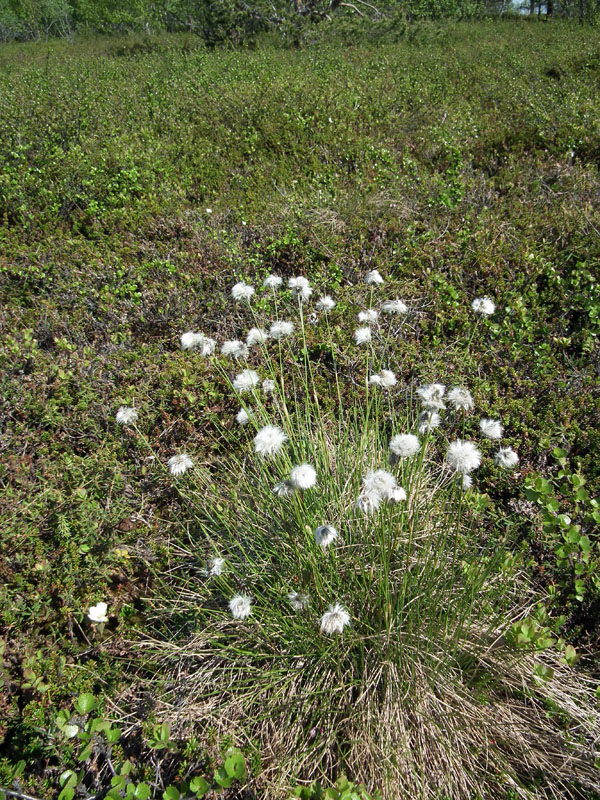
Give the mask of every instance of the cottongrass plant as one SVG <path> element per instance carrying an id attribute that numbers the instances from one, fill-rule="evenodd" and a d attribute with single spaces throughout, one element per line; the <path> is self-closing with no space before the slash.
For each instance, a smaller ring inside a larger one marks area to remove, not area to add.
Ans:
<path id="1" fill-rule="evenodd" d="M 567 797 L 599 786 L 594 760 L 600 722 L 594 684 L 551 649 L 537 652 L 516 648 L 510 626 L 528 616 L 539 599 L 522 573 L 506 567 L 504 547 L 484 535 L 465 486 L 483 461 L 494 462 L 480 431 L 447 433 L 443 384 L 432 383 L 417 393 L 422 405 L 413 409 L 408 394 L 392 384 L 386 394 L 366 380 L 371 365 L 382 370 L 370 341 L 361 397 L 351 404 L 342 402 L 336 364 L 332 407 L 319 398 L 307 352 L 280 375 L 282 349 L 291 347 L 288 336 L 304 337 L 303 299 L 299 293 L 297 323 L 288 334 L 271 324 L 271 350 L 262 345 L 262 362 L 230 379 L 231 395 L 244 403 L 246 427 L 223 427 L 223 470 L 196 467 L 185 482 L 177 481 L 189 515 L 188 559 L 203 569 L 177 570 L 163 601 L 156 601 L 156 636 L 148 636 L 144 645 L 173 687 L 161 699 L 158 711 L 170 722 L 188 720 L 196 734 L 220 733 L 243 745 L 260 745 L 264 796 L 275 797 L 292 782 L 336 777 L 343 772 L 392 798 L 442 799 L 505 798 L 507 789 L 520 798 Z M 514 467 L 519 457 L 509 448 L 500 448 L 495 457 L 499 466 Z M 460 409 L 471 410 L 469 392 L 447 398 Z M 273 381 L 268 398 L 262 390 L 261 379 Z"/>

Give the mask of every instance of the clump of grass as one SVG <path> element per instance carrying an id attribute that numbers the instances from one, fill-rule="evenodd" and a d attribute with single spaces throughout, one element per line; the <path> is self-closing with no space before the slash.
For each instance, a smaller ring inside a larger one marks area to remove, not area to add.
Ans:
<path id="1" fill-rule="evenodd" d="M 273 787 L 345 772 L 371 786 L 383 785 L 387 797 L 502 797 L 509 786 L 521 797 L 560 796 L 575 784 L 587 789 L 598 784 L 592 751 L 600 720 L 592 683 L 573 670 L 540 636 L 529 650 L 519 647 L 513 623 L 526 619 L 538 598 L 521 573 L 506 568 L 505 550 L 481 534 L 470 511 L 472 474 L 487 455 L 486 443 L 466 440 L 473 400 L 465 389 L 448 394 L 456 409 L 447 411 L 444 385 L 436 383 L 418 389 L 421 407 L 397 386 L 389 366 L 397 325 L 370 313 L 368 332 L 351 344 L 355 374 L 361 374 L 364 388 L 350 405 L 345 399 L 342 360 L 348 344 L 337 339 L 325 310 L 320 319 L 309 309 L 310 287 L 292 281 L 297 296 L 277 301 L 281 320 L 292 317 L 286 302 L 296 303 L 293 332 L 258 342 L 247 365 L 212 358 L 243 406 L 236 422 L 223 424 L 224 460 L 217 470 L 198 465 L 175 477 L 189 516 L 187 556 L 203 567 L 170 583 L 176 595 L 156 605 L 156 620 L 187 618 L 189 634 L 183 637 L 176 623 L 146 645 L 163 670 L 174 669 L 174 693 L 163 698 L 165 717 L 180 717 L 183 696 L 186 719 L 203 728 L 233 735 L 241 744 L 260 741 L 265 780 Z M 324 396 L 309 355 L 307 318 L 318 321 L 333 361 L 330 379 L 332 403 Z M 373 311 L 388 299 L 370 272 L 363 290 L 363 305 Z M 248 291 L 243 299 L 249 326 L 273 331 L 272 321 L 255 319 Z M 390 441 L 401 433 L 414 437 L 390 449 Z"/>

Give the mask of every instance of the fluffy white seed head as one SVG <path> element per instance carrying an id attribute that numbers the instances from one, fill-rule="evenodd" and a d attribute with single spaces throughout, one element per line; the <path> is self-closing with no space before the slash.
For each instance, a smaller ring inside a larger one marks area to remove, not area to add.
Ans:
<path id="1" fill-rule="evenodd" d="M 365 280 L 366 285 L 380 285 L 384 283 L 384 279 L 376 268 L 375 270 L 371 270 L 366 273 Z"/>
<path id="2" fill-rule="evenodd" d="M 463 491 L 465 491 L 469 490 L 472 486 L 473 482 L 472 477 L 468 474 L 463 474 L 462 481 L 462 487 Z"/>
<path id="3" fill-rule="evenodd" d="M 495 455 L 494 460 L 499 466 L 507 469 L 511 469 L 515 467 L 519 461 L 519 456 L 511 447 L 507 447 L 505 448 L 500 448 Z"/>
<path id="4" fill-rule="evenodd" d="M 383 369 L 380 374 L 381 381 L 381 385 L 385 388 L 391 388 L 397 384 L 397 380 L 395 374 L 390 370 Z"/>
<path id="5" fill-rule="evenodd" d="M 436 411 L 424 411 L 419 414 L 418 421 L 418 430 L 421 435 L 423 435 L 436 429 L 441 425 L 441 417 Z"/>
<path id="6" fill-rule="evenodd" d="M 471 306 L 473 311 L 480 316 L 485 317 L 492 315 L 496 308 L 494 303 L 488 295 L 480 298 L 475 298 L 472 302 Z"/>
<path id="7" fill-rule="evenodd" d="M 373 324 L 377 322 L 379 316 L 377 311 L 373 309 L 367 309 L 369 310 L 359 312 L 358 317 L 359 323 Z"/>
<path id="8" fill-rule="evenodd" d="M 255 452 L 264 457 L 270 457 L 279 453 L 288 438 L 282 429 L 274 425 L 267 425 L 259 430 L 254 439 L 254 444 Z"/>
<path id="9" fill-rule="evenodd" d="M 316 528 L 314 534 L 316 543 L 325 550 L 338 538 L 338 533 L 336 527 L 329 525 L 324 525 Z"/>
<path id="10" fill-rule="evenodd" d="M 443 397 L 445 392 L 445 386 L 438 383 L 434 383 L 419 387 L 416 391 L 417 394 L 420 398 L 424 408 L 429 411 L 437 411 L 446 409 L 443 401 Z"/>
<path id="11" fill-rule="evenodd" d="M 248 424 L 250 420 L 253 415 L 251 410 L 247 411 L 247 410 L 243 408 L 236 414 L 236 420 L 240 425 L 244 426 Z"/>
<path id="12" fill-rule="evenodd" d="M 274 274 L 270 274 L 272 275 L 267 276 L 263 282 L 263 287 L 270 289 L 277 289 L 281 287 L 283 280 L 280 276 Z"/>
<path id="13" fill-rule="evenodd" d="M 198 350 L 202 356 L 208 356 L 215 352 L 216 342 L 213 338 L 208 337 L 201 333 L 195 333 L 190 331 L 181 335 L 180 340 L 182 349 L 186 350 L 191 349 Z"/>
<path id="14" fill-rule="evenodd" d="M 342 633 L 343 629 L 350 623 L 350 615 L 343 605 L 336 603 L 329 606 L 328 611 L 323 614 L 320 621 L 320 627 L 323 632 L 329 635 L 336 633 Z"/>
<path id="15" fill-rule="evenodd" d="M 241 393 L 252 391 L 258 384 L 260 379 L 255 370 L 246 369 L 244 370 L 236 376 L 232 384 L 235 391 Z"/>
<path id="16" fill-rule="evenodd" d="M 222 558 L 218 557 L 214 557 L 207 560 L 205 564 L 204 573 L 206 577 L 214 576 L 218 576 L 222 574 L 224 567 L 226 561 Z"/>
<path id="17" fill-rule="evenodd" d="M 389 448 L 392 454 L 399 458 L 407 458 L 416 454 L 420 448 L 420 444 L 417 436 L 413 434 L 398 434 L 391 439 L 389 446 Z"/>
<path id="18" fill-rule="evenodd" d="M 396 487 L 391 493 L 388 499 L 390 502 L 397 503 L 405 501 L 407 497 L 406 491 L 401 487 Z"/>
<path id="19" fill-rule="evenodd" d="M 374 374 L 369 377 L 369 384 L 374 385 L 382 385 L 382 381 L 381 376 L 380 374 Z"/>
<path id="20" fill-rule="evenodd" d="M 170 458 L 167 464 L 170 474 L 175 477 L 182 475 L 189 469 L 193 468 L 193 461 L 187 454 L 176 454 Z"/>
<path id="21" fill-rule="evenodd" d="M 289 321 L 275 321 L 270 328 L 269 335 L 272 339 L 279 340 L 292 334 L 294 330 L 294 324 Z"/>
<path id="22" fill-rule="evenodd" d="M 121 406 L 118 410 L 116 416 L 116 420 L 117 424 L 122 425 L 128 425 L 132 424 L 136 422 L 138 418 L 138 412 L 134 408 Z"/>
<path id="23" fill-rule="evenodd" d="M 249 302 L 252 297 L 255 293 L 254 287 L 244 282 L 239 282 L 234 285 L 231 292 L 233 299 L 238 302 L 241 301 Z"/>
<path id="24" fill-rule="evenodd" d="M 292 591 L 287 596 L 289 602 L 292 608 L 296 611 L 300 611 L 304 610 L 308 607 L 310 603 L 310 599 L 308 594 Z"/>
<path id="25" fill-rule="evenodd" d="M 108 621 L 107 610 L 108 607 L 106 602 L 99 602 L 97 605 L 89 607 L 87 617 L 94 623 L 104 623 Z"/>
<path id="26" fill-rule="evenodd" d="M 245 595 L 236 595 L 229 601 L 229 608 L 232 615 L 235 619 L 246 619 L 251 613 L 251 609 L 252 597 Z"/>
<path id="27" fill-rule="evenodd" d="M 223 343 L 221 348 L 221 352 L 223 355 L 230 356 L 237 359 L 246 359 L 249 354 L 248 346 L 241 341 L 237 340 L 231 340 Z"/>
<path id="28" fill-rule="evenodd" d="M 446 455 L 446 460 L 451 467 L 460 473 L 467 474 L 478 468 L 481 462 L 481 453 L 473 442 L 462 440 L 456 440 L 449 445 Z"/>
<path id="29" fill-rule="evenodd" d="M 318 300 L 316 304 L 316 309 L 320 311 L 327 312 L 331 311 L 335 307 L 336 303 L 329 295 L 325 295 Z"/>
<path id="30" fill-rule="evenodd" d="M 380 507 L 382 499 L 381 495 L 377 492 L 369 493 L 362 491 L 355 502 L 355 509 L 362 514 L 370 515 L 375 513 Z"/>
<path id="31" fill-rule="evenodd" d="M 483 435 L 488 438 L 494 440 L 501 439 L 503 434 L 503 427 L 500 421 L 486 418 L 482 418 L 480 421 L 480 428 Z"/>
<path id="32" fill-rule="evenodd" d="M 258 328 L 254 327 L 249 330 L 246 339 L 246 343 L 249 348 L 257 344 L 262 344 L 266 342 L 268 338 L 268 334 L 265 330 Z"/>
<path id="33" fill-rule="evenodd" d="M 286 479 L 276 484 L 272 491 L 276 496 L 281 497 L 287 497 L 296 493 L 296 489 L 290 480 Z"/>
<path id="34" fill-rule="evenodd" d="M 296 276 L 298 277 L 288 279 L 288 285 L 294 294 L 299 297 L 302 302 L 308 301 L 314 290 L 310 287 L 309 281 L 303 276 Z"/>
<path id="35" fill-rule="evenodd" d="M 275 388 L 275 381 L 271 379 L 265 379 L 262 384 L 262 389 L 265 396 L 272 396 L 274 392 Z"/>
<path id="36" fill-rule="evenodd" d="M 354 333 L 354 338 L 357 345 L 371 342 L 372 336 L 371 331 L 369 327 L 361 327 L 356 329 Z"/>
<path id="37" fill-rule="evenodd" d="M 312 488 L 316 485 L 317 479 L 316 472 L 313 466 L 307 463 L 292 468 L 289 478 L 290 483 L 294 486 L 295 489 L 303 490 Z"/>
<path id="38" fill-rule="evenodd" d="M 395 314 L 406 314 L 409 310 L 403 301 L 399 300 L 386 301 L 382 306 L 382 311 L 385 313 L 390 315 Z"/>
<path id="39" fill-rule="evenodd" d="M 368 495 L 379 494 L 382 499 L 389 500 L 397 487 L 396 477 L 388 471 L 380 469 L 381 470 L 370 471 L 363 477 L 362 484 L 363 488 L 361 492 Z"/>
<path id="40" fill-rule="evenodd" d="M 460 410 L 469 411 L 473 409 L 474 405 L 473 399 L 470 393 L 466 388 L 460 387 L 455 387 L 448 393 L 448 401 L 453 405 L 456 410 Z"/>

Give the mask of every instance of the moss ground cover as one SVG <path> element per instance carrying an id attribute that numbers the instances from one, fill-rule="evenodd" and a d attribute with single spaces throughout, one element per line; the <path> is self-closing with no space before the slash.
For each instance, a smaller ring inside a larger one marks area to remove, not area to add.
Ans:
<path id="1" fill-rule="evenodd" d="M 8 787 L 20 758 L 28 762 L 21 784 L 33 795 L 54 796 L 61 771 L 78 765 L 74 750 L 57 733 L 55 718 L 81 692 L 100 694 L 114 719 L 130 703 L 128 757 L 144 761 L 162 680 L 149 693 L 130 641 L 146 626 L 152 598 L 170 595 L 169 571 L 188 558 L 180 530 L 190 522 L 172 480 L 155 466 L 179 450 L 191 450 L 209 470 L 223 462 L 222 426 L 240 410 L 224 373 L 180 350 L 179 337 L 185 330 L 202 330 L 220 340 L 237 339 L 248 318 L 228 297 L 237 279 L 259 284 L 270 271 L 286 278 L 300 274 L 337 299 L 332 328 L 350 332 L 334 354 L 316 327 L 307 324 L 305 345 L 325 414 L 334 414 L 338 398 L 328 393 L 334 360 L 343 365 L 342 398 L 351 407 L 360 395 L 363 363 L 350 336 L 359 310 L 356 287 L 368 269 L 380 269 L 391 290 L 412 308 L 388 357 L 405 398 L 419 385 L 435 381 L 468 386 L 486 415 L 502 420 L 521 463 L 510 473 L 483 465 L 473 512 L 489 543 L 511 541 L 512 568 L 525 572 L 546 599 L 531 610 L 539 630 L 573 644 L 582 658 L 577 668 L 590 673 L 599 633 L 597 462 L 600 417 L 598 329 L 600 324 L 598 179 L 600 54 L 595 30 L 550 24 L 420 26 L 398 42 L 333 39 L 290 52 L 271 43 L 252 51 L 206 51 L 187 37 L 96 41 L 5 46 L 0 52 L 0 278 L 2 282 L 1 592 L 2 667 L 0 787 Z M 206 732 L 196 746 L 157 749 L 167 784 L 219 747 Z M 114 422 L 119 405 L 137 407 L 147 442 Z M 498 311 L 473 330 L 472 297 L 492 295 Z M 112 612 L 102 634 L 86 619 L 87 608 L 106 599 Z M 255 313 L 273 315 L 273 302 L 260 296 Z"/>

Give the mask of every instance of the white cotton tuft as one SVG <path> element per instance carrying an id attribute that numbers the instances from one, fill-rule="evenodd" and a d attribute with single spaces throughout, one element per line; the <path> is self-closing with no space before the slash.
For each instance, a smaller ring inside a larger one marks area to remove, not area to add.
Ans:
<path id="1" fill-rule="evenodd" d="M 347 610 L 340 603 L 329 606 L 328 611 L 323 614 L 320 621 L 320 626 L 322 631 L 329 635 L 336 633 L 342 633 L 343 629 L 350 623 L 350 616 Z"/>
<path id="2" fill-rule="evenodd" d="M 271 289 L 277 289 L 282 286 L 283 280 L 280 276 L 274 274 L 270 274 L 272 275 L 267 276 L 263 282 L 263 287 Z"/>
<path id="3" fill-rule="evenodd" d="M 395 314 L 406 314 L 408 310 L 407 306 L 400 300 L 394 300 L 392 301 L 386 301 L 382 306 L 382 311 L 385 313 L 390 315 Z"/>
<path id="4" fill-rule="evenodd" d="M 496 308 L 494 303 L 488 295 L 483 297 L 474 299 L 471 305 L 473 312 L 481 316 L 486 317 L 492 315 Z"/>
<path id="5" fill-rule="evenodd" d="M 451 467 L 460 473 L 467 474 L 478 468 L 481 462 L 481 453 L 473 442 L 462 440 L 456 440 L 449 445 L 446 456 L 446 460 Z"/>
<path id="6" fill-rule="evenodd" d="M 255 451 L 263 457 L 268 457 L 273 456 L 279 453 L 288 438 L 282 429 L 274 425 L 267 425 L 259 430 L 254 439 L 254 443 Z"/>
<path id="7" fill-rule="evenodd" d="M 329 525 L 324 525 L 316 528 L 314 534 L 316 543 L 325 550 L 338 538 L 338 533 L 336 527 Z"/>
<path id="8" fill-rule="evenodd" d="M 469 411 L 473 409 L 474 405 L 473 399 L 470 393 L 466 388 L 460 387 L 455 387 L 448 393 L 448 401 L 453 405 L 456 410 L 460 410 Z"/>
<path id="9" fill-rule="evenodd" d="M 229 601 L 229 608 L 232 615 L 235 619 L 246 619 L 251 613 L 251 608 L 252 598 L 245 595 L 236 595 Z"/>
<path id="10" fill-rule="evenodd" d="M 407 458 L 416 454 L 420 448 L 420 444 L 417 436 L 413 434 L 398 434 L 391 439 L 389 446 L 390 452 L 399 458 Z"/>
<path id="11" fill-rule="evenodd" d="M 242 301 L 249 302 L 252 297 L 255 293 L 254 287 L 244 282 L 239 282 L 234 285 L 231 292 L 233 299 L 237 302 Z"/>
<path id="12" fill-rule="evenodd" d="M 445 386 L 438 383 L 434 383 L 419 387 L 416 391 L 416 393 L 421 399 L 422 404 L 425 409 L 429 411 L 437 411 L 446 409 L 443 401 L 443 397 L 445 392 Z"/>
<path id="13" fill-rule="evenodd" d="M 418 421 L 418 430 L 421 435 L 423 435 L 436 429 L 441 425 L 441 417 L 436 411 L 424 411 L 419 414 Z"/>
<path id="14" fill-rule="evenodd" d="M 325 295 L 318 300 L 316 304 L 316 309 L 320 311 L 327 312 L 331 311 L 335 307 L 336 303 L 329 295 Z"/>
<path id="15" fill-rule="evenodd" d="M 128 425 L 132 424 L 136 422 L 138 418 L 138 412 L 134 408 L 121 406 L 118 410 L 116 416 L 116 420 L 117 424 L 122 425 Z"/>
<path id="16" fill-rule="evenodd" d="M 223 355 L 230 356 L 237 359 L 246 359 L 249 354 L 248 346 L 241 341 L 237 340 L 225 341 L 221 348 L 221 352 Z"/>
<path id="17" fill-rule="evenodd" d="M 294 323 L 287 321 L 275 321 L 270 328 L 269 335 L 272 339 L 279 340 L 292 334 L 294 329 Z"/>
<path id="18" fill-rule="evenodd" d="M 377 311 L 373 309 L 367 309 L 369 310 L 359 312 L 358 317 L 359 323 L 373 324 L 377 322 L 379 316 Z"/>
<path id="19" fill-rule="evenodd" d="M 176 454 L 170 458 L 167 464 L 170 474 L 175 477 L 185 474 L 185 472 L 193 467 L 193 462 L 189 456 L 185 454 Z"/>
<path id="20" fill-rule="evenodd" d="M 508 447 L 506 448 L 500 448 L 495 455 L 494 459 L 496 464 L 505 469 L 511 469 L 515 467 L 519 461 L 519 456 L 512 448 Z"/>
<path id="21" fill-rule="evenodd" d="M 254 327 L 248 331 L 246 339 L 246 343 L 249 348 L 257 344 L 262 344 L 266 342 L 268 338 L 268 333 L 262 329 Z"/>
<path id="22" fill-rule="evenodd" d="M 356 329 L 354 333 L 354 338 L 357 345 L 371 342 L 372 336 L 370 328 L 366 327 L 361 327 Z"/>
<path id="23" fill-rule="evenodd" d="M 312 488 L 316 485 L 317 479 L 316 472 L 313 466 L 307 463 L 305 463 L 292 469 L 289 477 L 289 481 L 295 489 L 302 490 Z"/>
<path id="24" fill-rule="evenodd" d="M 307 608 L 310 603 L 310 599 L 308 594 L 300 593 L 295 591 L 291 591 L 287 596 L 289 602 L 292 608 L 296 611 L 301 611 Z"/>
<path id="25" fill-rule="evenodd" d="M 365 277 L 365 283 L 368 285 L 380 285 L 384 283 L 384 279 L 377 269 L 368 271 Z"/>
<path id="26" fill-rule="evenodd" d="M 302 302 L 308 301 L 314 290 L 310 287 L 309 281 L 303 276 L 296 276 L 298 277 L 288 279 L 288 286 L 297 297 L 299 297 Z"/>
<path id="27" fill-rule="evenodd" d="M 255 370 L 246 369 L 244 370 L 236 376 L 232 384 L 235 391 L 241 393 L 252 391 L 258 384 L 260 379 Z"/>
<path id="28" fill-rule="evenodd" d="M 488 438 L 494 440 L 501 439 L 503 434 L 503 427 L 500 421 L 486 418 L 482 418 L 480 421 L 480 428 L 483 435 Z"/>

